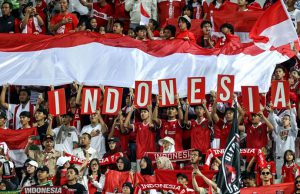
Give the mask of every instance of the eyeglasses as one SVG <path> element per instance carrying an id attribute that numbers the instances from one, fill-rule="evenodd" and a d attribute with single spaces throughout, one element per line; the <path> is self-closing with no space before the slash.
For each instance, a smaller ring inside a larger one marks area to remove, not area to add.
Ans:
<path id="1" fill-rule="evenodd" d="M 265 175 L 269 175 L 271 173 L 269 172 L 263 172 L 260 174 Z"/>

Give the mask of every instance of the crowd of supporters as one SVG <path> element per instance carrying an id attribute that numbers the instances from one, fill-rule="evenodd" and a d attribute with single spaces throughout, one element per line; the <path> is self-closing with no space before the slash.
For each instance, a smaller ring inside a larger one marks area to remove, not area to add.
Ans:
<path id="1" fill-rule="evenodd" d="M 209 165 L 205 161 L 209 148 L 224 149 L 228 135 L 232 125 L 234 109 L 227 103 L 216 103 L 216 95 L 213 90 L 200 105 L 190 106 L 186 98 L 177 98 L 178 106 L 165 108 L 159 107 L 160 97 L 153 95 L 152 105 L 144 109 L 138 109 L 133 105 L 134 93 L 132 89 L 125 89 L 122 109 L 117 116 L 102 115 L 99 110 L 89 116 L 80 114 L 82 87 L 75 82 L 69 85 L 60 86 L 66 90 L 67 113 L 56 117 L 50 116 L 47 92 L 53 88 L 44 87 L 2 86 L 0 101 L 1 109 L 0 116 L 0 130 L 10 129 L 19 130 L 37 128 L 38 136 L 30 136 L 24 151 L 28 158 L 25 162 L 19 165 L 9 157 L 6 142 L 0 142 L 1 167 L 0 174 L 0 190 L 4 191 L 21 189 L 29 186 L 61 186 L 72 190 L 76 193 L 101 193 L 111 179 L 116 179 L 119 184 L 113 192 L 132 194 L 139 176 L 153 176 L 157 170 L 189 170 L 190 175 L 180 172 L 176 174 L 176 183 L 181 184 L 188 192 L 205 193 L 209 192 L 216 193 L 220 192 L 216 184 L 216 176 L 221 162 L 219 157 L 213 157 Z M 199 0 L 186 1 L 182 0 L 99 0 L 95 2 L 82 0 L 20 1 L 13 0 L 3 2 L 1 6 L 0 33 L 47 34 L 51 35 L 70 33 L 78 31 L 88 31 L 102 34 L 111 33 L 121 36 L 129 36 L 141 41 L 182 39 L 193 42 L 204 48 L 217 48 L 223 46 L 226 40 L 240 40 L 235 34 L 232 24 L 224 23 L 220 29 L 227 39 L 212 36 L 211 13 L 227 3 L 222 0 L 215 0 L 209 3 Z M 273 80 L 288 80 L 290 87 L 290 101 L 287 108 L 275 109 L 270 100 L 270 93 L 261 94 L 261 111 L 254 114 L 248 114 L 244 111 L 240 94 L 236 94 L 233 100 L 238 101 L 238 117 L 241 148 L 260 149 L 265 156 L 266 162 L 263 166 L 259 165 L 256 157 L 245 157 L 241 159 L 242 187 L 254 187 L 293 182 L 295 193 L 300 193 L 300 139 L 298 129 L 300 118 L 300 85 L 299 87 L 300 71 L 297 57 L 277 66 L 272 77 Z M 149 152 L 174 153 L 190 149 L 190 158 L 184 162 L 175 162 L 164 156 L 158 158 L 154 161 L 144 153 Z M 262 8 L 258 3 L 248 0 L 238 0 L 237 7 L 238 11 L 264 10 L 272 5 L 275 1 L 267 0 Z M 298 33 L 300 30 L 300 12 L 295 6 L 296 0 L 287 0 L 285 4 Z M 197 37 L 190 31 L 192 19 L 201 19 L 202 36 Z M 145 10 L 151 17 L 147 25 L 141 25 L 141 10 Z M 115 171 L 128 173 L 129 179 L 123 182 L 113 175 Z M 178 27 L 168 24 L 168 19 L 178 18 Z M 207 186 L 199 186 L 195 177 L 201 178 Z M 100 163 L 99 159 L 107 159 L 109 163 Z M 204 172 L 212 172 L 214 176 L 208 177 Z M 37 140 L 41 142 L 41 146 L 34 146 Z M 159 192 L 164 193 L 169 191 L 164 190 Z"/>

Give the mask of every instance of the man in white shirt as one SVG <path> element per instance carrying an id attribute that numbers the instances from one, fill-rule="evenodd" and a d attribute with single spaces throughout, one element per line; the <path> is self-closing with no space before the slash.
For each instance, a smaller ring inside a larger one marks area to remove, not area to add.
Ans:
<path id="1" fill-rule="evenodd" d="M 97 153 L 95 149 L 91 147 L 91 135 L 87 133 L 83 133 L 80 138 L 80 144 L 79 148 L 74 149 L 73 151 L 73 155 L 81 159 L 87 159 L 87 157 L 90 160 L 94 158 L 98 158 L 98 157 Z M 88 153 L 88 157 L 87 156 Z"/>
<path id="2" fill-rule="evenodd" d="M 78 147 L 78 136 L 76 132 L 76 128 L 72 126 L 70 126 L 70 123 L 74 117 L 74 115 L 72 112 L 68 112 L 67 114 L 61 116 L 62 120 L 62 125 L 50 131 L 50 135 L 47 131 L 48 136 L 49 135 L 55 136 L 54 137 L 55 141 L 55 150 L 63 152 L 63 151 L 67 153 L 72 154 L 73 153 L 73 149 Z"/>
<path id="3" fill-rule="evenodd" d="M 19 98 L 20 104 L 11 104 L 7 103 L 5 99 L 6 97 L 6 93 L 9 86 L 8 85 L 4 85 L 1 94 L 0 103 L 2 107 L 4 107 L 7 111 L 8 109 L 8 120 L 12 120 L 12 124 L 10 127 L 13 129 L 20 129 L 22 126 L 20 122 L 20 113 L 24 111 L 29 111 L 32 119 L 33 116 L 34 110 L 34 104 L 33 106 L 30 102 L 30 91 L 26 89 L 21 89 L 19 92 Z"/>
<path id="4" fill-rule="evenodd" d="M 295 6 L 296 0 L 287 0 L 286 3 L 288 12 L 294 25 L 296 29 L 298 35 L 300 32 L 300 10 L 296 9 Z"/>
<path id="5" fill-rule="evenodd" d="M 90 118 L 91 124 L 89 125 L 84 126 L 82 130 L 81 131 L 81 135 L 85 133 L 87 133 L 91 135 L 91 147 L 95 149 L 97 152 L 97 154 L 101 160 L 103 156 L 106 152 L 105 143 L 105 139 L 103 135 L 107 131 L 107 127 L 104 122 L 99 112 L 97 112 L 92 114 L 91 113 Z"/>

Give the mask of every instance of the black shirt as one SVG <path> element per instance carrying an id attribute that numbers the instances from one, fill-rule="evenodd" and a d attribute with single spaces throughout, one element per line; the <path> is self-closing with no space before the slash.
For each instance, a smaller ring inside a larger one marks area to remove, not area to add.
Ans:
<path id="1" fill-rule="evenodd" d="M 40 126 L 41 127 L 37 126 L 37 130 L 41 141 L 43 141 L 46 136 L 47 129 L 48 127 L 48 123 L 45 122 L 44 125 Z"/>
<path id="2" fill-rule="evenodd" d="M 0 17 L 0 33 L 4 33 L 15 32 L 15 18 L 12 16 L 2 16 L 4 17 Z"/>
<path id="3" fill-rule="evenodd" d="M 77 183 L 73 185 L 67 185 L 69 184 L 65 185 L 69 188 L 67 189 L 73 189 L 74 190 L 74 194 L 84 194 L 85 192 L 83 191 L 86 191 L 85 187 L 81 184 L 79 183 Z"/>

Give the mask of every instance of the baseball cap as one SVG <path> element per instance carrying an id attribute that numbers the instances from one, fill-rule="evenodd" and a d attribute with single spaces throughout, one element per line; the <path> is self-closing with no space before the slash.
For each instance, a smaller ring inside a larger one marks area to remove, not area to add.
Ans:
<path id="1" fill-rule="evenodd" d="M 175 145 L 175 142 L 173 138 L 166 136 L 168 137 L 164 137 L 164 138 L 159 140 L 158 142 L 160 146 L 162 146 L 164 141 L 167 141 L 173 145 Z"/>
<path id="2" fill-rule="evenodd" d="M 188 180 L 188 179 L 187 175 L 186 175 L 182 173 L 177 173 L 176 178 L 182 177 Z"/>
<path id="3" fill-rule="evenodd" d="M 47 140 L 49 140 L 54 141 L 54 140 L 53 136 L 49 135 L 48 134 L 45 138 L 44 136 L 43 142 Z"/>
<path id="4" fill-rule="evenodd" d="M 62 167 L 66 162 L 71 160 L 71 157 L 70 157 L 63 156 L 59 157 L 56 163 L 56 165 Z"/>
<path id="5" fill-rule="evenodd" d="M 111 142 L 119 142 L 119 138 L 115 137 L 112 137 L 108 139 L 108 143 Z"/>
<path id="6" fill-rule="evenodd" d="M 37 171 L 37 172 L 40 171 L 47 171 L 45 172 L 49 173 L 49 168 L 46 166 L 42 166 L 38 168 Z"/>
<path id="7" fill-rule="evenodd" d="M 37 168 L 38 168 L 38 163 L 36 161 L 32 160 L 30 160 L 30 161 L 26 163 L 26 166 L 28 166 L 28 164 L 29 164 Z"/>

